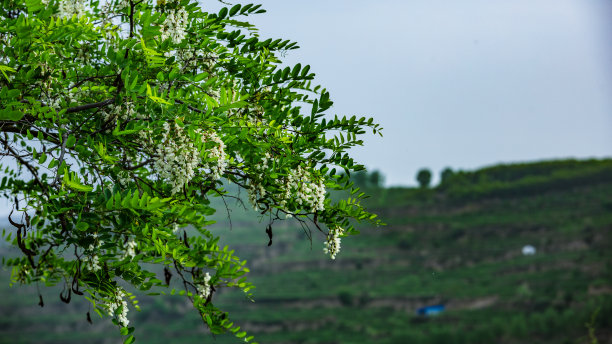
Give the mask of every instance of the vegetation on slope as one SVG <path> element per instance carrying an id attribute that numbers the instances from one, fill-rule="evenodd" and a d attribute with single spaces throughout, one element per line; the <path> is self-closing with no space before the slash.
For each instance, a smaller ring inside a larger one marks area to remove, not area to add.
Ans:
<path id="1" fill-rule="evenodd" d="M 384 228 L 361 228 L 361 235 L 343 240 L 342 250 L 334 262 L 321 255 L 322 247 L 312 246 L 307 235 L 324 235 L 318 232 L 306 233 L 294 222 L 273 226 L 274 240 L 270 248 L 265 230 L 267 219 L 255 221 L 257 214 L 230 203 L 232 226 L 220 225 L 214 231 L 230 231 L 226 244 L 248 249 L 248 257 L 256 302 L 249 302 L 242 293 L 221 292 L 219 303 L 233 314 L 237 323 L 251 332 L 261 343 L 507 343 L 590 343 L 612 337 L 612 187 L 612 160 L 570 161 L 497 166 L 472 172 L 454 172 L 435 188 L 379 188 L 377 183 L 369 183 L 369 205 L 389 225 Z M 93 325 L 86 323 L 87 305 L 63 305 L 53 293 L 44 294 L 45 308 L 38 308 L 38 293 L 34 287 L 29 294 L 6 288 L 7 282 L 0 284 L 1 295 L 11 295 L 0 300 L 0 343 L 81 343 L 94 326 L 99 328 L 97 339 L 88 337 L 86 342 L 115 343 L 119 337 L 110 337 L 98 316 L 92 313 Z M 143 297 L 141 302 L 150 304 L 133 319 L 139 323 L 139 341 L 147 343 L 199 343 L 203 342 L 236 343 L 232 336 L 211 337 L 201 328 L 197 314 L 191 313 L 182 300 L 158 302 Z M 444 303 L 446 311 L 435 317 L 416 316 L 418 307 Z M 521 247 L 532 244 L 538 252 L 531 256 L 522 256 Z M 219 222 L 226 220 L 227 214 L 218 213 Z"/>

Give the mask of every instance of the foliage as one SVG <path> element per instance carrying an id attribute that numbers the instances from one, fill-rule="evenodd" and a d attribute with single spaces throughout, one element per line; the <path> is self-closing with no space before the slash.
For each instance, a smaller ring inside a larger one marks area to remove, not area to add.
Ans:
<path id="1" fill-rule="evenodd" d="M 612 181 L 612 160 L 607 159 L 597 160 L 593 159 L 588 161 L 566 160 L 541 162 L 529 164 L 502 165 L 483 169 L 473 172 L 458 171 L 450 176 L 445 182 L 440 185 L 439 189 L 444 191 L 453 199 L 457 201 L 472 200 L 483 198 L 502 197 L 519 197 L 527 195 L 534 195 L 543 192 L 573 188 L 600 183 L 606 183 Z"/>
<path id="2" fill-rule="evenodd" d="M 612 182 L 595 182 L 570 188 L 563 187 L 546 192 L 494 199 L 484 198 L 456 203 L 436 187 L 430 200 L 419 196 L 423 190 L 416 188 L 390 188 L 370 190 L 371 197 L 362 202 L 369 208 L 374 208 L 389 224 L 383 232 L 362 228 L 362 234 L 345 241 L 336 262 L 329 264 L 325 256 L 313 254 L 308 240 L 295 240 L 300 223 L 288 221 L 274 231 L 274 244 L 270 247 L 257 229 L 258 222 L 253 210 L 243 211 L 231 202 L 233 228 L 221 238 L 221 243 L 240 247 L 241 256 L 249 260 L 249 278 L 256 286 L 256 303 L 246 303 L 239 289 L 216 295 L 216 302 L 232 314 L 235 321 L 264 343 L 328 343 L 340 341 L 354 343 L 435 343 L 451 333 L 453 343 L 523 343 L 536 341 L 540 343 L 591 343 L 585 322 L 591 324 L 601 344 L 609 337 L 612 326 L 612 249 L 612 211 Z M 18 294 L 0 284 L 0 294 L 12 296 L 0 301 L 0 344 L 18 335 L 26 343 L 77 343 L 86 338 L 88 343 L 107 343 L 110 335 L 102 330 L 94 335 L 85 320 L 86 304 L 71 312 L 55 298 L 45 297 L 45 307 L 37 312 L 35 286 L 29 286 L 29 296 L 22 287 Z M 134 334 L 145 343 L 165 343 L 180 336 L 182 343 L 202 343 L 202 334 L 196 326 L 200 320 L 184 306 L 184 300 L 138 296 L 143 311 L 134 314 L 133 321 L 139 324 Z M 415 316 L 416 308 L 446 301 L 447 311 L 435 317 L 425 318 Z M 537 247 L 537 255 L 523 256 L 520 250 L 527 243 Z M 574 168 L 574 172 L 587 171 L 599 163 L 584 161 Z M 215 336 L 215 343 L 237 343 L 230 334 Z M 218 219 L 217 230 L 222 228 L 225 215 L 220 212 L 213 216 Z M 62 319 L 57 319 L 57 309 L 66 310 Z M 99 329 L 105 324 L 94 318 L 94 326 Z M 602 308 L 593 323 L 592 316 L 597 308 Z M 51 295 L 51 288 L 46 288 L 43 295 Z M 211 205 L 223 200 L 212 198 Z"/>
<path id="3" fill-rule="evenodd" d="M 252 340 L 214 304 L 215 292 L 224 287 L 239 288 L 249 295 L 252 286 L 245 278 L 246 264 L 210 231 L 211 197 L 238 198 L 225 189 L 228 182 L 247 192 L 252 205 L 266 221 L 271 244 L 273 223 L 293 216 L 307 232 L 355 234 L 352 220 L 379 222 L 359 204 L 363 194 L 332 202 L 329 190 L 350 190 L 349 173 L 363 168 L 348 155 L 347 149 L 363 143 L 358 137 L 368 128 L 378 134 L 381 128 L 368 118 L 328 116 L 332 103 L 328 91 L 313 84 L 309 65 L 280 68 L 278 56 L 297 47 L 296 43 L 280 39 L 260 39 L 255 27 L 243 20 L 244 16 L 264 12 L 259 5 L 248 4 L 222 8 L 218 13 L 209 13 L 196 2 L 188 0 L 156 1 L 113 0 L 104 2 L 79 0 L 1 0 L 0 15 L 0 154 L 5 157 L 0 192 L 13 203 L 9 220 L 16 231 L 7 231 L 7 239 L 22 251 L 22 256 L 5 262 L 13 268 L 13 283 L 63 284 L 62 300 L 69 303 L 73 294 L 88 298 L 97 314 L 111 316 L 128 343 L 134 340 L 127 316 L 130 307 L 139 308 L 126 285 L 142 291 L 165 294 L 172 278 L 179 279 L 180 294 L 188 298 L 213 333 L 232 331 L 237 337 Z M 164 266 L 164 277 L 154 274 L 150 264 Z M 185 228 L 195 228 L 199 234 L 189 236 Z"/>
<path id="4" fill-rule="evenodd" d="M 425 169 L 420 169 L 417 173 L 416 178 L 421 188 L 426 189 L 424 188 L 428 188 L 431 182 L 432 174 L 430 170 L 423 168 Z"/>
<path id="5" fill-rule="evenodd" d="M 351 179 L 357 187 L 362 188 L 368 189 L 373 188 L 379 188 L 383 187 L 384 181 L 384 176 L 380 171 L 376 170 L 370 172 L 363 170 L 356 172 L 351 174 Z"/>
<path id="6" fill-rule="evenodd" d="M 452 177 L 454 175 L 454 171 L 449 167 L 447 167 L 443 169 L 440 174 L 440 186 L 444 185 L 449 182 L 449 181 Z"/>

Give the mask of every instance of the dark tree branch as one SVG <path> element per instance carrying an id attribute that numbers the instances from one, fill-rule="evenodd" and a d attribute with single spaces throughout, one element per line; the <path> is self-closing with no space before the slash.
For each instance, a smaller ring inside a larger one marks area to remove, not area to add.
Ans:
<path id="1" fill-rule="evenodd" d="M 62 137 L 62 143 L 60 156 L 58 160 L 58 169 L 55 176 L 53 183 L 54 186 L 58 181 L 61 166 L 64 160 L 65 151 L 66 151 L 67 134 L 65 131 Z"/>
<path id="2" fill-rule="evenodd" d="M 79 106 L 68 108 L 66 111 L 67 114 L 72 113 L 74 113 L 90 109 L 104 107 L 114 103 L 115 99 L 111 98 L 100 102 L 81 105 Z"/>
<path id="3" fill-rule="evenodd" d="M 18 153 L 14 151 L 10 145 L 9 144 L 7 139 L 6 138 L 4 139 L 0 139 L 0 140 L 6 148 L 12 155 L 12 156 L 28 169 L 32 174 L 34 178 L 36 183 L 40 186 L 41 190 L 46 194 L 47 192 L 47 188 L 41 181 L 38 176 L 37 170 L 28 163 L 27 161 L 20 157 Z"/>

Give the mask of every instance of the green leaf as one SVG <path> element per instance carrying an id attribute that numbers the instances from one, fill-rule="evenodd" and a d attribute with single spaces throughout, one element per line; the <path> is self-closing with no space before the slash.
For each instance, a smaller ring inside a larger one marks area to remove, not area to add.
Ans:
<path id="1" fill-rule="evenodd" d="M 76 226 L 77 229 L 81 231 L 85 231 L 89 228 L 89 224 L 85 222 L 78 222 Z"/>
<path id="2" fill-rule="evenodd" d="M 69 173 L 65 170 L 63 177 L 64 186 L 65 185 L 77 191 L 85 192 L 89 192 L 93 190 L 93 187 L 81 184 L 80 181 L 76 175 L 69 176 Z"/>
<path id="3" fill-rule="evenodd" d="M 16 72 L 16 70 L 12 68 L 5 65 L 0 65 L 0 71 L 3 75 L 7 81 L 10 81 L 6 72 Z"/>
<path id="4" fill-rule="evenodd" d="M 70 148 L 74 146 L 76 142 L 76 139 L 74 135 L 70 135 L 67 140 L 66 145 L 66 146 Z"/>
<path id="5" fill-rule="evenodd" d="M 23 118 L 25 114 L 23 112 L 15 110 L 4 109 L 0 109 L 0 120 L 18 121 L 19 120 Z"/>
<path id="6" fill-rule="evenodd" d="M 219 19 L 223 19 L 227 16 L 228 12 L 228 11 L 227 7 L 223 7 L 219 12 L 218 15 Z"/>
<path id="7" fill-rule="evenodd" d="M 229 15 L 230 17 L 233 16 L 240 10 L 241 6 L 240 4 L 237 4 L 233 6 L 229 11 Z"/>

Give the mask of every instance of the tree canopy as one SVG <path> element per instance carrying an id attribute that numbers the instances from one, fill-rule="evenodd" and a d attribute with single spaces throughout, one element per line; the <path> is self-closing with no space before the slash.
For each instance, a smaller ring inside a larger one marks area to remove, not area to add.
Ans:
<path id="1" fill-rule="evenodd" d="M 86 297 L 100 316 L 108 315 L 130 342 L 134 340 L 128 311 L 137 307 L 133 292 L 178 293 L 188 298 L 213 333 L 232 332 L 250 342 L 252 338 L 230 321 L 227 313 L 215 306 L 215 292 L 224 287 L 240 288 L 250 297 L 251 284 L 246 280 L 247 267 L 231 248 L 218 246 L 219 238 L 210 231 L 211 197 L 242 200 L 240 189 L 265 220 L 266 231 L 271 239 L 274 222 L 294 217 L 308 233 L 321 233 L 321 247 L 333 260 L 340 249 L 340 237 L 355 234 L 355 221 L 380 222 L 359 204 L 364 195 L 349 181 L 350 172 L 364 169 L 346 152 L 363 141 L 358 137 L 368 129 L 380 134 L 380 127 L 370 118 L 332 116 L 329 92 L 313 83 L 314 75 L 307 64 L 282 68 L 279 56 L 299 47 L 288 39 L 261 39 L 256 28 L 244 19 L 249 15 L 265 12 L 260 5 L 236 4 L 214 13 L 192 0 L 118 0 L 102 1 L 70 0 L 0 0 L 0 160 L 2 172 L 0 194 L 11 202 L 10 230 L 3 232 L 7 240 L 20 250 L 21 256 L 3 261 L 13 269 L 12 282 L 65 286 L 59 298 L 68 303 L 74 295 Z M 353 192 L 338 201 L 331 200 L 333 190 Z M 155 266 L 163 267 L 163 276 L 156 273 Z"/>
<path id="2" fill-rule="evenodd" d="M 416 176 L 416 180 L 418 181 L 420 187 L 423 188 L 428 188 L 431 182 L 432 176 L 432 174 L 430 170 L 426 168 L 423 168 L 418 171 Z"/>

